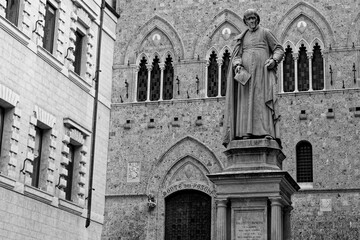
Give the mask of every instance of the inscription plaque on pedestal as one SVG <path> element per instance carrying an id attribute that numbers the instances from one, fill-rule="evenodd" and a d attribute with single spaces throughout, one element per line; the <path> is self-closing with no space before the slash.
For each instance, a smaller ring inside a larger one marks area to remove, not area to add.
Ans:
<path id="1" fill-rule="evenodd" d="M 235 236 L 234 240 L 264 240 L 266 235 L 265 230 L 265 226 L 264 211 L 262 210 L 241 210 L 235 212 Z"/>

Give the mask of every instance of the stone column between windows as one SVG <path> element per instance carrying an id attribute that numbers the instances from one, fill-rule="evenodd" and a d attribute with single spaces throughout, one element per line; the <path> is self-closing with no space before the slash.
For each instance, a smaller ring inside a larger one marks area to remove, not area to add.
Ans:
<path id="1" fill-rule="evenodd" d="M 283 60 L 281 64 L 279 64 L 280 74 L 280 79 L 282 79 L 282 81 L 280 81 L 280 93 L 284 93 L 284 81 L 285 81 L 283 73 L 284 62 Z"/>
<path id="2" fill-rule="evenodd" d="M 162 101 L 163 99 L 163 95 L 164 75 L 165 63 L 159 63 L 160 71 L 161 69 L 160 84 L 160 94 L 159 101 Z"/>
<path id="3" fill-rule="evenodd" d="M 295 70 L 294 77 L 295 81 L 295 85 L 294 92 L 298 92 L 298 61 L 299 53 L 293 53 L 294 66 Z"/>
<path id="4" fill-rule="evenodd" d="M 152 64 L 147 64 L 146 66 L 148 71 L 148 75 L 147 88 L 147 97 L 146 102 L 149 102 L 150 100 L 150 88 L 151 78 Z"/>
<path id="5" fill-rule="evenodd" d="M 133 100 L 135 102 L 137 102 L 138 90 L 138 74 L 140 67 L 141 66 L 137 65 L 134 70 L 135 72 L 135 77 L 134 86 L 135 92 Z"/>
<path id="6" fill-rule="evenodd" d="M 293 207 L 291 206 L 287 206 L 283 208 L 283 217 L 284 221 L 283 226 L 283 234 L 284 240 L 291 240 L 291 212 L 293 209 Z"/>
<path id="7" fill-rule="evenodd" d="M 226 240 L 226 208 L 227 200 L 221 199 L 220 200 L 216 200 L 217 208 L 217 212 L 216 231 L 216 239 L 219 240 Z"/>
<path id="8" fill-rule="evenodd" d="M 223 59 L 222 58 L 218 58 L 220 59 L 217 59 L 218 67 L 218 95 L 216 96 L 221 97 L 221 68 L 223 63 Z"/>
<path id="9" fill-rule="evenodd" d="M 208 67 L 210 63 L 209 64 L 209 60 L 206 60 L 205 67 L 205 81 L 204 85 L 205 91 L 205 97 L 208 97 Z"/>
<path id="10" fill-rule="evenodd" d="M 313 86 L 312 81 L 313 83 L 312 76 L 312 64 L 313 52 L 308 52 L 307 55 L 309 62 L 309 91 L 313 91 Z"/>
<path id="11" fill-rule="evenodd" d="M 274 240 L 283 240 L 283 218 L 282 209 L 283 205 L 281 202 L 281 197 L 273 197 L 275 198 L 270 198 L 271 204 L 271 239 Z"/>

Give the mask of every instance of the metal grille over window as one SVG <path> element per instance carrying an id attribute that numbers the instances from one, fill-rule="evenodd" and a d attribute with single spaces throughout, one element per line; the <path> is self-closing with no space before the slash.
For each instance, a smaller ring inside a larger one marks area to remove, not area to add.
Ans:
<path id="1" fill-rule="evenodd" d="M 172 194 L 165 199 L 165 240 L 173 240 L 177 239 L 186 240 L 210 240 L 211 236 L 211 197 L 204 193 L 193 190 L 184 190 Z"/>
<path id="2" fill-rule="evenodd" d="M 284 92 L 293 92 L 295 89 L 295 74 L 294 67 L 293 52 L 291 47 L 289 46 L 288 46 L 285 51 L 285 58 L 283 64 L 283 76 L 284 82 L 283 80 L 284 87 L 283 85 Z"/>
<path id="3" fill-rule="evenodd" d="M 159 100 L 160 96 L 160 83 L 161 71 L 159 65 L 159 59 L 156 55 L 153 61 L 151 73 L 150 84 L 150 100 L 153 101 Z"/>
<path id="4" fill-rule="evenodd" d="M 147 97 L 147 85 L 148 71 L 146 66 L 147 62 L 146 58 L 144 56 L 140 62 L 140 64 L 138 74 L 138 82 L 137 91 L 138 89 L 137 96 L 137 100 L 140 101 L 145 101 Z"/>
<path id="5" fill-rule="evenodd" d="M 300 48 L 299 54 L 298 65 L 298 90 L 301 91 L 305 91 L 309 90 L 309 62 L 308 60 L 306 47 L 305 47 L 303 43 Z"/>
<path id="6" fill-rule="evenodd" d="M 216 97 L 218 94 L 218 70 L 217 55 L 214 50 L 209 58 L 208 75 L 208 86 L 207 93 L 208 97 Z"/>
<path id="7" fill-rule="evenodd" d="M 173 85 L 174 73 L 174 69 L 172 65 L 172 59 L 170 55 L 169 54 L 165 61 L 164 78 L 163 99 L 165 100 L 169 100 L 173 98 Z"/>
<path id="8" fill-rule="evenodd" d="M 313 91 L 314 90 L 322 90 L 324 87 L 324 68 L 323 57 L 321 53 L 321 49 L 317 42 L 313 49 L 312 69 Z"/>
<path id="9" fill-rule="evenodd" d="M 51 53 L 53 53 L 54 44 L 55 32 L 56 9 L 56 8 L 51 5 L 52 4 L 47 3 L 46 6 L 45 21 L 44 28 L 43 47 L 48 51 Z"/>
<path id="10" fill-rule="evenodd" d="M 221 96 L 225 96 L 226 94 L 226 81 L 227 73 L 229 66 L 230 58 L 230 54 L 228 50 L 227 49 L 224 53 L 223 58 L 223 63 L 221 67 Z"/>
<path id="11" fill-rule="evenodd" d="M 6 7 L 6 13 L 5 11 L 6 17 L 5 15 L 6 19 L 7 19 L 15 25 L 19 24 L 18 23 L 19 10 L 20 4 L 20 0 L 7 0 Z"/>
<path id="12" fill-rule="evenodd" d="M 296 149 L 296 155 L 297 175 L 297 182 L 313 182 L 313 173 L 312 152 L 312 147 L 310 143 L 306 141 L 302 141 L 297 144 Z"/>

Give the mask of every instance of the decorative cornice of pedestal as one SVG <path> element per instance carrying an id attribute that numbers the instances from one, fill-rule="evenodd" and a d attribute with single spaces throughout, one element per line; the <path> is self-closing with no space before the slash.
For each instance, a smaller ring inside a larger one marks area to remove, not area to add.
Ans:
<path id="1" fill-rule="evenodd" d="M 224 171 L 247 170 L 272 170 L 282 170 L 282 162 L 285 158 L 280 146 L 275 140 L 267 139 L 249 139 L 247 140 L 234 140 L 229 143 L 228 148 L 224 153 L 227 157 L 227 163 Z"/>
<path id="2" fill-rule="evenodd" d="M 239 198 L 280 197 L 284 200 L 284 205 L 291 205 L 291 195 L 300 189 L 299 185 L 295 181 L 288 172 L 280 170 L 252 170 L 248 171 L 231 171 L 206 175 L 217 187 L 217 196 L 220 198 L 225 198 L 229 199 L 234 198 Z"/>

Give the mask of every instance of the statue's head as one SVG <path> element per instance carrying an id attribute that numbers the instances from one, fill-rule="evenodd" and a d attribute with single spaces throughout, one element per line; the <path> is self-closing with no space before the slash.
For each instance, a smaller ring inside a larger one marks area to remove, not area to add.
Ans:
<path id="1" fill-rule="evenodd" d="M 258 25 L 260 21 L 260 17 L 256 11 L 255 9 L 249 9 L 245 11 L 243 19 L 244 23 L 251 29 L 255 29 L 257 25 Z"/>

